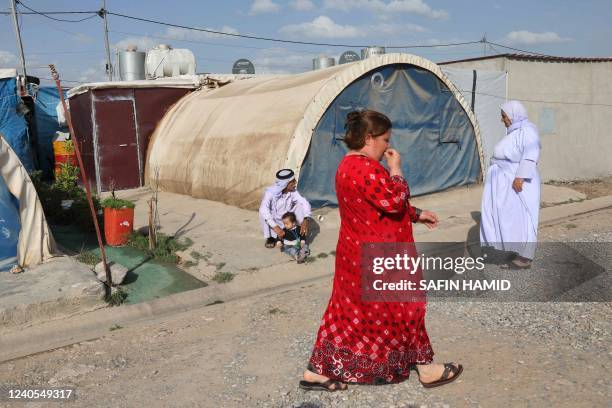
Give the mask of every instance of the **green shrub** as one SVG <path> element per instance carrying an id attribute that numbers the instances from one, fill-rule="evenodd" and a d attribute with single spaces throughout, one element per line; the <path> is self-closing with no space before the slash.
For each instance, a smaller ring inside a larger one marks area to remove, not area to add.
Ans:
<path id="1" fill-rule="evenodd" d="M 153 251 L 149 250 L 149 240 L 148 236 L 135 232 L 130 235 L 128 245 L 146 253 L 151 257 L 162 262 L 173 263 L 178 263 L 179 258 L 176 252 L 185 250 L 192 245 L 193 241 L 187 239 L 181 240 L 172 236 L 170 236 L 157 232 L 157 246 Z"/>
<path id="2" fill-rule="evenodd" d="M 235 275 L 229 272 L 217 272 L 213 278 L 212 279 L 218 283 L 226 283 L 232 280 L 234 276 Z"/>
<path id="3" fill-rule="evenodd" d="M 36 170 L 29 175 L 35 188 L 47 219 L 51 224 L 60 225 L 77 225 L 85 231 L 90 232 L 94 230 L 94 226 L 91 213 L 85 192 L 78 184 L 79 168 L 68 164 L 60 164 L 61 170 L 54 183 L 48 184 L 42 180 L 42 172 Z M 94 194 L 92 198 L 96 212 L 101 208 L 99 200 Z M 72 200 L 72 205 L 68 208 L 62 208 L 62 200 Z"/>
<path id="4" fill-rule="evenodd" d="M 92 251 L 81 251 L 76 257 L 77 260 L 88 265 L 94 266 L 100 262 L 101 258 L 96 252 Z"/>
<path id="5" fill-rule="evenodd" d="M 104 208 L 122 209 L 125 208 L 133 208 L 135 207 L 135 203 L 129 200 L 124 199 L 120 199 L 113 197 L 108 197 L 101 202 L 101 206 Z"/>

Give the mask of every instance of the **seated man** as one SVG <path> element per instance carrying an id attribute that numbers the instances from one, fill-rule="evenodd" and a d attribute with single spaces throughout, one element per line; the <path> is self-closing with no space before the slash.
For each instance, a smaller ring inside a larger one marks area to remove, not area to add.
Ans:
<path id="1" fill-rule="evenodd" d="M 295 213 L 301 232 L 302 237 L 308 235 L 308 219 L 311 215 L 311 207 L 307 200 L 296 191 L 297 182 L 295 179 L 293 170 L 287 169 L 281 169 L 276 174 L 276 180 L 275 184 L 267 188 L 262 201 L 259 211 L 259 216 L 264 235 L 266 248 L 274 248 L 278 240 L 283 238 L 284 234 L 282 216 L 289 211 Z"/>

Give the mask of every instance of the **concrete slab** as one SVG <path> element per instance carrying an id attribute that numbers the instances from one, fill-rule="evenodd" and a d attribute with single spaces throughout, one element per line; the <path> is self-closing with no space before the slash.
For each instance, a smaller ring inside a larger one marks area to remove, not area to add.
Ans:
<path id="1" fill-rule="evenodd" d="M 185 259 L 192 260 L 191 252 L 206 258 L 187 270 L 198 278 L 208 281 L 219 270 L 235 273 L 259 270 L 286 262 L 288 258 L 277 250 L 264 249 L 257 211 L 246 210 L 216 202 L 173 193 L 160 192 L 159 197 L 159 211 L 161 231 L 167 234 L 177 234 L 195 241 L 193 246 L 182 254 Z M 415 225 L 415 238 L 419 241 L 464 241 L 469 234 L 477 233 L 475 216 L 479 214 L 483 185 L 472 185 L 439 193 L 413 198 L 413 205 L 435 211 L 441 219 L 439 228 L 430 231 L 423 225 Z M 335 250 L 340 222 L 338 210 L 333 208 L 325 208 L 314 211 L 313 240 L 311 247 L 313 256 Z M 151 192 L 145 188 L 119 192 L 120 197 L 135 200 L 137 204 L 135 211 L 135 228 L 147 227 L 148 219 L 148 207 L 145 201 L 151 198 Z M 585 200 L 585 195 L 570 188 L 542 185 L 542 201 L 549 205 Z"/>
<path id="2" fill-rule="evenodd" d="M 86 265 L 79 263 L 68 257 L 57 257 L 43 264 L 27 269 L 22 274 L 0 273 L 0 332 L 18 325 L 30 325 L 89 311 L 106 306 L 104 301 L 105 291 L 103 284 L 96 279 L 94 274 Z"/>
<path id="3" fill-rule="evenodd" d="M 216 202 L 193 198 L 188 196 L 162 192 L 158 195 L 161 232 L 191 239 L 194 244 L 181 256 L 198 261 L 196 265 L 185 269 L 196 277 L 210 283 L 210 287 L 190 292 L 202 302 L 202 297 L 210 300 L 231 298 L 249 293 L 333 274 L 333 253 L 335 249 L 340 221 L 337 209 L 325 208 L 314 211 L 312 254 L 314 262 L 299 266 L 278 251 L 264 248 L 257 213 Z M 104 287 L 95 277 L 90 268 L 67 257 L 61 257 L 17 275 L 0 273 L 0 332 L 12 329 L 20 325 L 31 325 L 104 307 Z M 441 220 L 439 229 L 429 230 L 420 224 L 415 226 L 416 242 L 461 241 L 478 240 L 478 229 L 475 215 L 479 212 L 482 186 L 469 186 L 413 199 L 413 204 L 437 212 Z M 550 204 L 569 203 L 541 209 L 542 224 L 576 214 L 612 206 L 612 196 L 583 201 L 584 195 L 569 188 L 543 185 L 542 201 Z M 148 218 L 146 201 L 152 193 L 145 188 L 120 192 L 120 197 L 136 200 L 135 228 L 146 227 Z M 232 283 L 214 284 L 210 279 L 219 271 L 237 274 Z"/>

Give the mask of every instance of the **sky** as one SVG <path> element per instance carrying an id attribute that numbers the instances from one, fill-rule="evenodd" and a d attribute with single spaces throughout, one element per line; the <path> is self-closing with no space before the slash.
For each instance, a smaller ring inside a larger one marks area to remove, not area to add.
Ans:
<path id="1" fill-rule="evenodd" d="M 311 70 L 313 58 L 323 55 L 337 57 L 350 48 L 358 53 L 362 45 L 404 46 L 409 45 L 431 45 L 479 40 L 485 36 L 488 41 L 523 50 L 558 56 L 612 56 L 612 1 L 526 0 L 505 1 L 489 0 L 232 0 L 215 1 L 191 0 L 157 1 L 106 0 L 106 10 L 117 13 L 229 33 L 313 42 L 351 45 L 355 47 L 332 47 L 279 43 L 224 36 L 130 20 L 116 16 L 108 15 L 109 39 L 114 64 L 115 49 L 133 44 L 143 51 L 161 43 L 169 44 L 174 48 L 189 48 L 196 56 L 197 72 L 230 73 L 233 62 L 241 57 L 253 61 L 257 73 L 297 73 Z M 49 84 L 48 64 L 54 63 L 66 85 L 105 80 L 104 65 L 105 61 L 103 21 L 97 16 L 82 22 L 57 22 L 39 15 L 21 15 L 20 24 L 28 74 L 40 77 L 44 84 Z M 447 47 L 401 49 L 437 62 L 510 52 L 500 47 L 480 44 Z M 0 15 L 0 68 L 20 68 L 12 16 Z M 101 8 L 101 0 L 22 0 L 23 4 L 38 11 L 95 11 Z M 73 20 L 81 19 L 89 15 L 56 15 L 52 17 Z M 10 11 L 6 0 L 0 3 L 0 11 Z M 18 5 L 18 10 L 27 11 L 23 5 Z"/>

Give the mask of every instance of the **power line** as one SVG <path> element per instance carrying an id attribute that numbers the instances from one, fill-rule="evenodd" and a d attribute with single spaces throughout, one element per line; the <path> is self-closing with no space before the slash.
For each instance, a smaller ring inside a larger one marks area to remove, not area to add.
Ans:
<path id="1" fill-rule="evenodd" d="M 65 54 L 81 54 L 102 53 L 105 51 L 103 50 L 85 50 L 81 51 L 55 51 L 37 52 L 33 52 L 30 54 L 37 55 L 44 55 Z M 44 66 L 47 68 L 48 70 L 48 66 Z"/>
<path id="2" fill-rule="evenodd" d="M 123 14 L 107 11 L 107 14 L 123 18 L 144 22 L 195 31 L 206 32 L 212 34 L 243 38 L 266 41 L 285 43 L 307 45 L 353 48 L 365 48 L 372 45 L 346 44 L 324 43 L 289 40 L 267 37 L 255 36 L 225 32 L 201 28 L 187 26 L 149 19 L 131 16 Z M 386 48 L 393 49 L 416 48 L 429 48 L 455 46 L 481 43 L 480 39 L 479 41 L 462 42 L 442 44 L 422 45 L 385 46 Z"/>
<path id="3" fill-rule="evenodd" d="M 16 0 L 16 3 L 19 4 L 28 10 L 30 10 L 32 13 L 37 14 L 49 19 L 61 22 L 67 22 L 76 23 L 85 21 L 95 17 L 98 16 L 98 12 L 94 12 L 93 15 L 77 20 L 70 20 L 51 17 L 48 12 L 40 12 L 29 7 L 21 1 L 20 0 Z"/>
<path id="4" fill-rule="evenodd" d="M 269 50 L 271 48 L 267 47 L 245 46 L 245 45 L 222 43 L 218 43 L 196 40 L 191 40 L 176 38 L 176 37 L 138 33 L 119 31 L 113 30 L 109 30 L 109 32 L 118 34 L 140 36 L 144 36 L 152 38 L 168 40 L 183 42 L 201 44 L 215 46 L 229 47 L 249 49 L 265 50 Z M 319 53 L 311 53 L 314 55 Z"/>
<path id="5" fill-rule="evenodd" d="M 27 15 L 32 15 L 41 14 L 48 15 L 81 14 L 96 14 L 100 12 L 97 10 L 95 11 L 58 11 L 26 12 L 20 12 L 20 14 Z M 0 11 L 0 15 L 8 15 L 13 14 L 9 11 Z M 17 2 L 20 3 L 22 2 Z"/>
<path id="6" fill-rule="evenodd" d="M 16 0 L 16 2 L 32 12 L 28 13 L 20 12 L 20 14 L 37 14 L 53 20 L 64 22 L 81 22 L 99 16 L 103 13 L 127 19 L 195 31 L 224 36 L 266 41 L 292 44 L 352 48 L 365 48 L 372 45 L 355 44 L 325 43 L 282 39 L 233 33 L 188 26 L 150 19 L 132 16 L 124 14 L 112 12 L 107 10 L 89 11 L 37 11 L 24 4 L 22 0 Z M 476 44 L 493 45 L 507 49 L 524 53 L 550 57 L 551 55 L 515 48 L 489 41 L 484 38 L 476 41 L 470 41 L 449 43 L 431 44 L 391 45 L 384 47 L 390 49 L 430 48 L 447 47 Z M 52 14 L 93 14 L 80 20 L 68 20 L 51 17 Z M 155 36 L 150 37 L 206 44 L 204 41 L 184 40 L 169 37 Z M 225 45 L 242 48 L 252 48 L 257 49 L 257 47 L 253 47 L 232 45 Z M 8 15 L 10 12 L 0 12 L 0 14 Z M 210 45 L 218 45 L 213 43 L 207 43 Z M 130 35 L 135 34 L 123 33 Z"/>
<path id="7" fill-rule="evenodd" d="M 512 50 L 524 53 L 536 55 L 547 57 L 552 57 L 552 56 L 548 54 L 544 54 L 536 52 L 524 50 L 519 49 L 503 45 L 489 41 L 486 41 L 488 44 Z"/>
<path id="8" fill-rule="evenodd" d="M 572 102 L 544 100 L 528 99 L 513 98 L 511 99 L 523 102 L 539 103 L 552 104 L 571 105 L 588 106 L 593 106 L 612 107 L 612 104 L 596 103 L 592 103 Z M 479 92 L 473 92 L 477 95 L 489 96 L 495 98 L 504 100 L 509 99 L 505 96 L 503 96 Z M 472 94 L 472 90 L 470 89 L 465 90 L 463 89 L 458 89 L 459 92 Z M 452 93 L 453 91 L 449 89 L 446 89 L 441 92 L 447 92 Z"/>

